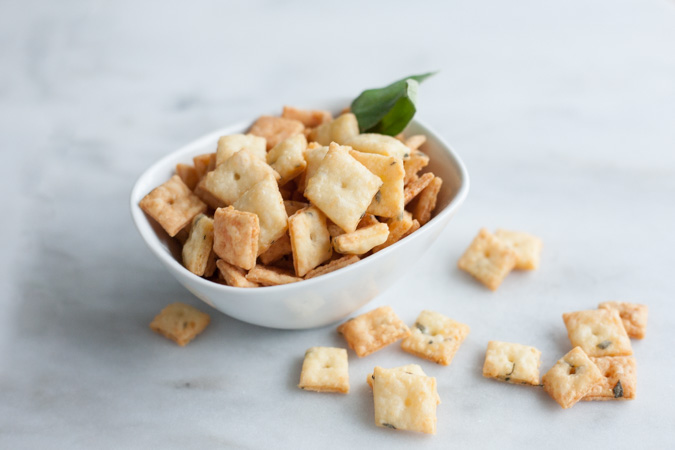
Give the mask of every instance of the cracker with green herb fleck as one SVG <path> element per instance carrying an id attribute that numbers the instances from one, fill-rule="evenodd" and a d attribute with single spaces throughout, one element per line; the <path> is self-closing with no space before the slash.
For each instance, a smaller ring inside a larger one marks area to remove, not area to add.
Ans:
<path id="1" fill-rule="evenodd" d="M 537 237 L 527 233 L 499 229 L 495 232 L 495 236 L 511 248 L 516 252 L 516 264 L 514 268 L 518 270 L 534 270 L 538 268 L 540 259 L 540 255 L 542 247 L 542 241 Z"/>
<path id="2" fill-rule="evenodd" d="M 634 400 L 636 393 L 636 362 L 633 357 L 625 356 L 620 356 L 616 357 L 592 357 L 590 358 L 596 365 L 605 379 L 599 384 L 590 389 L 592 390 L 581 399 L 585 401 L 598 400 Z"/>
<path id="3" fill-rule="evenodd" d="M 618 311 L 625 329 L 630 338 L 643 339 L 645 335 L 648 313 L 648 308 L 646 305 L 626 302 L 610 301 L 610 302 L 601 302 L 598 307 L 602 309 L 614 309 Z"/>
<path id="4" fill-rule="evenodd" d="M 204 276 L 206 271 L 210 256 L 213 250 L 214 232 L 214 220 L 203 214 L 200 214 L 193 219 L 189 236 L 184 245 L 182 251 L 182 255 L 183 265 L 191 272 L 199 276 Z"/>
<path id="5" fill-rule="evenodd" d="M 244 211 L 238 211 L 231 206 L 225 208 L 217 208 L 214 217 L 214 250 L 218 257 L 227 262 L 243 269 L 248 270 L 255 266 L 259 248 L 259 238 L 260 230 L 259 219 L 256 214 Z"/>
<path id="6" fill-rule="evenodd" d="M 358 135 L 359 131 L 358 122 L 355 115 L 351 113 L 345 113 L 333 120 L 322 124 L 311 130 L 308 136 L 308 141 L 314 141 L 322 145 L 326 146 L 333 142 L 343 144 L 354 136 Z"/>
<path id="7" fill-rule="evenodd" d="M 284 186 L 290 181 L 294 179 L 306 169 L 307 163 L 304 157 L 304 152 L 307 146 L 307 141 L 304 135 L 297 134 L 282 141 L 271 149 L 267 155 L 267 162 L 280 176 L 279 185 Z"/>
<path id="8" fill-rule="evenodd" d="M 310 390 L 320 392 L 326 392 L 349 393 L 348 357 L 347 352 L 344 348 L 322 347 L 312 347 L 306 351 L 300 379 L 299 387 L 304 390 Z"/>
<path id="9" fill-rule="evenodd" d="M 249 130 L 249 134 L 265 138 L 267 145 L 267 150 L 271 149 L 281 142 L 292 136 L 303 133 L 304 126 L 300 121 L 281 117 L 267 116 L 260 116 Z"/>
<path id="10" fill-rule="evenodd" d="M 434 177 L 434 173 L 426 173 L 422 175 L 422 176 L 405 186 L 404 195 L 404 202 L 406 206 L 409 203 L 430 184 Z"/>
<path id="11" fill-rule="evenodd" d="M 382 185 L 382 180 L 371 172 L 348 153 L 346 148 L 333 143 L 313 176 L 307 180 L 307 186 L 305 190 L 305 196 L 328 217 L 336 224 L 346 232 L 353 232 L 366 211 L 376 193 Z"/>
<path id="12" fill-rule="evenodd" d="M 519 384 L 540 385 L 540 380 L 539 368 L 541 361 L 541 352 L 534 347 L 515 343 L 511 343 L 496 341 L 489 341 L 483 367 L 483 376 L 489 378 L 493 378 L 515 384 Z"/>
<path id="13" fill-rule="evenodd" d="M 331 238 L 327 228 L 325 215 L 316 207 L 310 205 L 310 207 L 300 210 L 288 219 L 289 231 L 295 271 L 297 276 L 302 277 L 310 271 L 331 258 L 332 254 Z"/>
<path id="14" fill-rule="evenodd" d="M 386 223 L 389 229 L 389 234 L 386 241 L 384 243 L 373 248 L 374 253 L 379 251 L 397 242 L 404 237 L 413 225 L 413 221 L 412 214 L 407 211 L 403 211 L 398 217 L 394 218 L 388 219 Z"/>
<path id="15" fill-rule="evenodd" d="M 197 215 L 206 212 L 207 205 L 198 198 L 181 179 L 178 175 L 173 175 L 169 180 L 154 189 L 144 197 L 139 203 L 140 208 L 158 222 L 169 235 L 173 237 L 184 227 L 190 223 Z"/>
<path id="16" fill-rule="evenodd" d="M 515 267 L 516 255 L 513 250 L 490 233 L 485 229 L 481 229 L 480 231 L 464 254 L 458 262 L 458 267 L 467 272 L 490 289 L 496 290 L 508 273 Z"/>
<path id="17" fill-rule="evenodd" d="M 284 202 L 274 177 L 268 176 L 248 189 L 233 205 L 236 210 L 251 212 L 257 215 L 260 223 L 259 246 L 258 250 L 259 254 L 267 250 L 273 242 L 282 237 L 286 232 L 288 228 L 288 219 Z"/>
<path id="18" fill-rule="evenodd" d="M 246 277 L 246 271 L 220 259 L 215 262 L 219 271 L 219 277 L 225 281 L 228 286 L 237 287 L 250 288 L 259 286 L 258 284 L 247 280 Z"/>
<path id="19" fill-rule="evenodd" d="M 234 134 L 220 137 L 218 141 L 216 155 L 216 166 L 219 166 L 236 153 L 242 150 L 246 149 L 253 155 L 264 161 L 266 160 L 266 140 L 262 137 L 257 136 L 250 134 Z"/>
<path id="20" fill-rule="evenodd" d="M 556 363 L 542 378 L 544 390 L 561 406 L 566 409 L 572 406 L 589 393 L 596 386 L 602 383 L 604 378 L 597 366 L 593 363 L 580 347 L 575 347 Z"/>
<path id="21" fill-rule="evenodd" d="M 613 309 L 596 309 L 563 314 L 563 319 L 568 332 L 568 336 L 573 347 L 580 346 L 588 356 L 627 356 L 632 355 L 632 347 L 618 311 Z"/>
<path id="22" fill-rule="evenodd" d="M 422 190 L 418 196 L 417 201 L 413 209 L 413 217 L 422 225 L 426 224 L 431 218 L 432 213 L 436 207 L 437 199 L 439 193 L 443 182 L 443 180 L 439 177 L 434 176 L 430 183 Z"/>
<path id="23" fill-rule="evenodd" d="M 246 276 L 246 280 L 265 286 L 273 286 L 292 283 L 302 281 L 302 278 L 295 277 L 293 274 L 281 269 L 274 267 L 257 265 L 252 269 L 250 270 Z"/>
<path id="24" fill-rule="evenodd" d="M 343 254 L 363 255 L 375 247 L 384 243 L 388 237 L 389 229 L 387 225 L 383 223 L 378 224 L 358 229 L 354 232 L 342 234 L 332 239 L 332 245 L 336 252 Z"/>
<path id="25" fill-rule="evenodd" d="M 393 137 L 381 134 L 371 133 L 364 133 L 353 137 L 346 141 L 345 145 L 349 145 L 355 150 L 360 152 L 376 154 L 398 158 L 402 160 L 407 159 L 410 155 L 411 150 L 402 142 Z"/>
<path id="26" fill-rule="evenodd" d="M 458 349 L 469 333 L 471 327 L 455 321 L 437 312 L 424 310 L 419 315 L 414 325 L 411 329 L 411 334 L 402 341 L 401 348 L 407 352 L 442 365 L 449 365 Z"/>
<path id="27" fill-rule="evenodd" d="M 435 435 L 437 422 L 436 409 L 440 400 L 438 396 L 436 378 L 420 375 L 397 369 L 384 369 L 380 367 L 375 367 L 372 376 L 372 384 L 374 404 L 375 424 L 380 427 L 421 432 Z"/>
<path id="28" fill-rule="evenodd" d="M 347 255 L 323 265 L 309 271 L 304 277 L 306 280 L 338 270 L 354 263 L 360 260 L 359 256 L 353 255 Z"/>
<path id="29" fill-rule="evenodd" d="M 408 336 L 411 333 L 407 326 L 403 323 L 389 306 L 383 306 L 349 320 L 338 327 L 337 331 L 344 336 L 349 346 L 359 357 L 363 357 L 383 348 L 390 344 Z"/>
<path id="30" fill-rule="evenodd" d="M 177 302 L 169 305 L 162 310 L 153 320 L 150 324 L 150 328 L 154 331 L 162 335 L 175 342 L 180 346 L 184 346 L 192 340 L 206 328 L 210 321 L 210 316 L 187 304 Z"/>
<path id="31" fill-rule="evenodd" d="M 376 216 L 389 218 L 398 216 L 404 209 L 404 186 L 403 181 L 405 174 L 402 160 L 399 158 L 370 153 L 365 153 L 352 150 L 349 154 L 362 164 L 372 173 L 380 178 L 383 183 L 368 207 L 367 212 Z"/>
<path id="32" fill-rule="evenodd" d="M 244 193 L 256 184 L 268 177 L 273 176 L 275 180 L 279 180 L 279 175 L 265 162 L 246 149 L 242 149 L 233 155 L 206 175 L 201 185 L 202 189 L 221 201 L 225 205 L 230 205 L 237 201 Z"/>

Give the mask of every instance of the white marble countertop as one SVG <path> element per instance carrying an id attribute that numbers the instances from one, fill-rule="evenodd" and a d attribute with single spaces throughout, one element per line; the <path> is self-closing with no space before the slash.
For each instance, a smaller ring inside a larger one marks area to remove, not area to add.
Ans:
<path id="1" fill-rule="evenodd" d="M 668 448 L 675 438 L 674 328 L 675 166 L 675 2 L 663 0 L 542 2 L 437 2 L 435 6 L 406 2 L 339 2 L 330 7 L 298 2 L 68 2 L 3 2 L 0 6 L 0 123 L 3 256 L 0 267 L 0 448 L 410 448 Z M 421 309 L 435 309 L 471 326 L 472 331 L 450 367 L 437 366 L 403 353 L 396 344 L 361 360 L 350 352 L 351 393 L 343 396 L 308 393 L 296 388 L 304 350 L 312 345 L 345 345 L 332 326 L 306 331 L 281 331 L 251 326 L 222 315 L 190 295 L 163 268 L 144 245 L 131 222 L 127 201 L 134 180 L 152 161 L 212 129 L 289 104 L 309 106 L 322 98 L 353 95 L 406 75 L 436 69 L 441 72 L 421 87 L 420 116 L 437 129 L 462 155 L 472 178 L 470 196 L 435 246 L 407 277 L 363 309 L 389 304 L 409 324 Z M 486 342 L 493 339 L 534 345 L 542 351 L 544 372 L 570 348 L 560 314 L 591 307 L 610 299 L 640 302 L 651 307 L 646 339 L 632 342 L 638 365 L 638 398 L 633 402 L 583 403 L 564 411 L 540 389 L 506 385 L 480 376 Z M 437 379 L 441 396 L 436 437 L 374 427 L 372 400 L 364 378 L 375 365 L 386 367 L 416 362 Z M 545 245 L 540 271 L 511 274 L 495 294 L 456 269 L 456 261 L 480 227 L 521 229 L 541 236 Z M 148 323 L 161 308 L 172 301 L 184 301 L 211 313 L 211 327 L 184 349 L 149 331 Z"/>

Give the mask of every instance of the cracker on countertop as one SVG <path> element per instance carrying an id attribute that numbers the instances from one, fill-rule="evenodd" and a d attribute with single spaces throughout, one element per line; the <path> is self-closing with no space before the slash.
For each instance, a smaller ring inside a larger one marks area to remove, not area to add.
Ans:
<path id="1" fill-rule="evenodd" d="M 518 270 L 536 270 L 539 266 L 542 243 L 541 239 L 528 233 L 498 229 L 495 233 L 496 237 L 510 247 L 516 254 L 516 264 L 514 268 Z"/>
<path id="2" fill-rule="evenodd" d="M 442 365 L 449 365 L 461 344 L 468 335 L 470 330 L 469 326 L 455 321 L 437 312 L 424 310 L 418 316 L 409 336 L 404 339 L 401 346 L 403 350 Z"/>
<path id="3" fill-rule="evenodd" d="M 351 319 L 339 326 L 337 331 L 344 336 L 350 348 L 352 348 L 359 357 L 364 357 L 396 341 L 409 335 L 410 331 L 407 326 L 403 323 L 389 306 L 383 306 Z"/>
<path id="4" fill-rule="evenodd" d="M 632 347 L 628 336 L 622 322 L 618 311 L 613 309 L 596 309 L 563 314 L 563 319 L 568 332 L 568 336 L 573 347 L 580 346 L 587 355 L 596 357 L 605 356 L 625 356 L 632 355 Z"/>
<path id="5" fill-rule="evenodd" d="M 181 346 L 184 346 L 192 340 L 206 328 L 210 321 L 210 316 L 187 304 L 177 302 L 169 305 L 162 310 L 153 320 L 150 324 L 150 328 L 154 331 L 172 340 Z"/>
<path id="6" fill-rule="evenodd" d="M 436 410 L 439 399 L 435 378 L 396 369 L 384 369 L 380 367 L 375 367 L 372 376 L 372 382 L 375 418 L 375 424 L 380 427 L 421 432 L 435 435 L 437 421 Z"/>
<path id="7" fill-rule="evenodd" d="M 542 381 L 545 391 L 565 409 L 571 407 L 589 393 L 593 388 L 601 383 L 604 378 L 597 366 L 593 363 L 580 347 L 576 347 L 564 356 L 543 376 Z"/>
<path id="8" fill-rule="evenodd" d="M 496 341 L 489 341 L 486 353 L 483 369 L 483 377 L 493 378 L 515 384 L 519 384 L 540 385 L 540 380 L 539 369 L 541 361 L 541 352 L 534 347 L 515 343 L 511 343 Z"/>
<path id="9" fill-rule="evenodd" d="M 646 305 L 634 303 L 613 301 L 599 303 L 598 307 L 604 309 L 615 309 L 618 311 L 625 329 L 629 337 L 639 339 L 644 339 L 647 324 L 648 308 Z"/>
<path id="10" fill-rule="evenodd" d="M 582 400 L 586 401 L 595 400 L 634 400 L 636 393 L 636 363 L 635 358 L 628 356 L 620 356 L 616 357 L 592 357 L 590 358 L 596 365 L 605 379 L 599 384 L 593 387 L 591 390 Z"/>
<path id="11" fill-rule="evenodd" d="M 302 390 L 310 390 L 320 392 L 328 392 L 349 393 L 348 355 L 347 350 L 342 348 L 324 347 L 312 347 L 305 352 L 299 386 Z"/>
<path id="12" fill-rule="evenodd" d="M 514 251 L 498 239 L 493 235 L 483 228 L 475 238 L 458 263 L 458 267 L 470 274 L 479 281 L 492 290 L 496 290 L 506 276 L 513 268 L 516 262 L 516 255 Z"/>

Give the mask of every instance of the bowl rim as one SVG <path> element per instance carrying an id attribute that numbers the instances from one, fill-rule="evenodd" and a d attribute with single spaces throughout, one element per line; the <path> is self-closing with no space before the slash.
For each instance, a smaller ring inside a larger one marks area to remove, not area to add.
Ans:
<path id="1" fill-rule="evenodd" d="M 208 289 L 214 289 L 223 293 L 235 293 L 247 296 L 288 292 L 301 287 L 311 287 L 331 277 L 339 276 L 350 271 L 358 270 L 363 262 L 373 263 L 380 259 L 385 258 L 398 247 L 411 241 L 405 238 L 370 256 L 340 269 L 302 282 L 271 286 L 263 286 L 265 291 L 230 286 L 214 282 L 194 274 L 188 270 L 173 257 L 170 252 L 166 251 L 159 238 L 150 226 L 143 226 L 143 220 L 150 220 L 138 204 L 140 200 L 146 193 L 140 191 L 146 179 L 168 163 L 194 151 L 194 147 L 199 147 L 208 142 L 216 141 L 221 136 L 228 134 L 237 133 L 248 128 L 255 119 L 241 121 L 208 133 L 186 144 L 164 156 L 144 170 L 133 185 L 130 195 L 130 211 L 136 228 L 148 247 L 165 265 L 185 274 L 191 281 Z M 444 138 L 422 120 L 413 119 L 408 126 L 413 125 L 439 142 L 445 152 L 449 154 L 457 169 L 460 183 L 459 189 L 445 208 L 434 216 L 431 220 L 408 237 L 418 236 L 422 234 L 431 232 L 435 225 L 441 223 L 444 217 L 454 213 L 464 201 L 468 194 L 470 183 L 468 172 L 463 162 L 454 149 L 446 142 Z"/>

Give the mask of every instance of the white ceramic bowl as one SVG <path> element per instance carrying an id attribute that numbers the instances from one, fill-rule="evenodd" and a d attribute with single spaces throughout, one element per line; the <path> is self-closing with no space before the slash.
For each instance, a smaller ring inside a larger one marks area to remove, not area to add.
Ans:
<path id="1" fill-rule="evenodd" d="M 406 269 L 423 255 L 440 234 L 466 197 L 469 187 L 468 174 L 458 155 L 432 130 L 418 121 L 413 121 L 406 130 L 406 135 L 425 134 L 427 138 L 424 150 L 432 160 L 425 171 L 431 171 L 444 180 L 438 199 L 435 217 L 413 234 L 383 250 L 343 269 L 302 282 L 278 286 L 249 289 L 231 287 L 206 280 L 191 273 L 180 264 L 180 246 L 168 236 L 159 225 L 141 210 L 137 203 L 148 193 L 174 175 L 176 163 L 192 163 L 192 156 L 215 151 L 218 138 L 223 135 L 244 132 L 253 121 L 247 121 L 210 133 L 168 155 L 153 165 L 140 176 L 131 193 L 130 203 L 132 216 L 136 226 L 147 245 L 175 278 L 193 294 L 213 307 L 237 319 L 261 326 L 286 329 L 301 329 L 323 326 L 340 320 L 357 310 L 390 287 L 403 275 Z"/>

